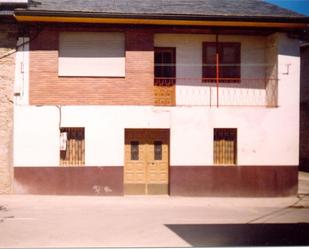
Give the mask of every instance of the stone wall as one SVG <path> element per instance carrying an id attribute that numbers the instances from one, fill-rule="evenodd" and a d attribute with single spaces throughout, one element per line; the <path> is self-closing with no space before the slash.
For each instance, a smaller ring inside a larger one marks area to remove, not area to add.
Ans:
<path id="1" fill-rule="evenodd" d="M 301 82 L 300 103 L 300 170 L 304 170 L 309 172 L 309 45 L 301 47 Z"/>
<path id="2" fill-rule="evenodd" d="M 0 24 L 0 96 L 0 193 L 12 193 L 13 163 L 12 155 L 13 153 L 12 136 L 13 130 L 13 89 L 14 81 L 15 59 L 15 53 L 10 53 L 15 50 L 16 44 L 16 33 L 17 29 L 14 24 Z M 3 58 L 1 57 L 9 53 L 12 54 Z"/>

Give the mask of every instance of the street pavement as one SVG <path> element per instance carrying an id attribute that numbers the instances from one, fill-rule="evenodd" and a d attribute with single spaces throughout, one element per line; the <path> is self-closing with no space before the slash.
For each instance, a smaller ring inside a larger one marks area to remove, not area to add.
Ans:
<path id="1" fill-rule="evenodd" d="M 279 198 L 213 198 L 150 196 L 101 197 L 95 196 L 50 196 L 28 195 L 0 195 L 0 248 L 77 247 L 182 247 L 203 246 L 256 246 L 309 245 L 309 173 L 300 172 L 299 179 L 299 196 Z"/>

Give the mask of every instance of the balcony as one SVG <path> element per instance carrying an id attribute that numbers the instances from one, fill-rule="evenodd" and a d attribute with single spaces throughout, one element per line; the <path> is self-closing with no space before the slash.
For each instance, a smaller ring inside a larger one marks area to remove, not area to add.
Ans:
<path id="1" fill-rule="evenodd" d="M 209 78 L 205 79 L 201 78 L 155 78 L 154 85 L 154 89 L 155 105 L 162 106 L 207 106 L 211 107 L 230 106 L 274 107 L 277 107 L 278 89 L 278 79 L 274 78 L 242 78 L 237 80 L 229 78 L 220 78 L 217 83 L 217 78 Z"/>
<path id="2" fill-rule="evenodd" d="M 277 42 L 276 37 L 272 36 L 221 35 L 219 36 L 214 34 L 206 35 L 184 34 L 156 34 L 155 39 L 154 76 L 154 91 L 155 105 L 166 106 L 205 106 L 214 107 L 231 106 L 276 107 L 278 104 L 278 66 Z"/>

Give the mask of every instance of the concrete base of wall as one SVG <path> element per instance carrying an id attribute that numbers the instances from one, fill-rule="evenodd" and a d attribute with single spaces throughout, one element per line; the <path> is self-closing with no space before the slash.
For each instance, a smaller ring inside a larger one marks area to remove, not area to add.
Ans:
<path id="1" fill-rule="evenodd" d="M 173 196 L 187 196 L 232 197 L 264 197 L 287 196 L 296 195 L 298 188 L 298 166 L 231 166 L 227 167 L 221 166 L 171 166 L 170 172 L 169 194 Z M 123 195 L 123 166 L 117 167 L 15 167 L 14 172 L 14 191 L 18 194 L 44 194 L 67 195 Z"/>
<path id="2" fill-rule="evenodd" d="M 41 194 L 64 195 L 123 195 L 123 167 L 14 167 L 14 192 L 18 194 Z"/>
<path id="3" fill-rule="evenodd" d="M 170 176 L 170 194 L 180 196 L 190 196 L 237 197 L 262 197 L 285 196 L 296 195 L 298 188 L 298 166 L 212 166 L 179 166 L 177 167 L 171 167 Z"/>

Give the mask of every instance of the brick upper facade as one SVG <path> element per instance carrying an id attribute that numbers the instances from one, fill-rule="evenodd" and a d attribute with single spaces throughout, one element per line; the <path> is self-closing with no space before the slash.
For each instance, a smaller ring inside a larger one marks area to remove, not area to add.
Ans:
<path id="1" fill-rule="evenodd" d="M 135 29 L 131 28 L 121 29 L 110 29 L 90 28 L 86 29 L 80 28 L 52 28 L 50 27 L 43 30 L 30 44 L 30 104 L 35 105 L 103 105 L 152 105 L 154 102 L 153 88 L 154 76 L 153 32 L 141 29 Z M 126 76 L 113 78 L 109 77 L 58 77 L 58 60 L 59 32 L 63 31 L 87 31 L 106 32 L 111 31 L 124 32 L 126 39 L 125 50 L 126 72 Z"/>

